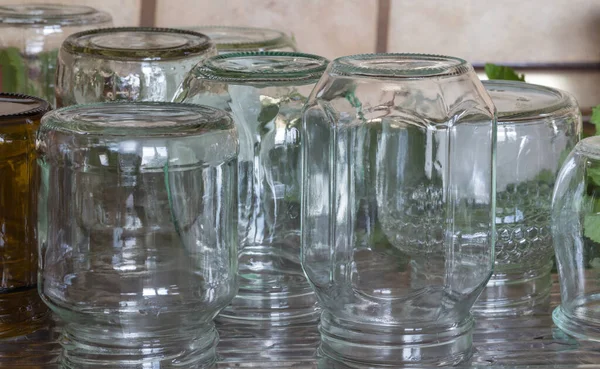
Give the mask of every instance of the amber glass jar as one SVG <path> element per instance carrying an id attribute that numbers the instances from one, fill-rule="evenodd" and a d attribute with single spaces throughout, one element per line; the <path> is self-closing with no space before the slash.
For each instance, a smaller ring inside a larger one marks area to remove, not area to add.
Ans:
<path id="1" fill-rule="evenodd" d="M 48 103 L 41 99 L 24 95 L 0 93 L 0 338 L 10 337 L 25 334 L 35 330 L 43 323 L 48 310 L 38 297 L 37 288 L 37 262 L 36 219 L 38 172 L 35 160 L 34 135 L 42 117 L 50 108 Z"/>

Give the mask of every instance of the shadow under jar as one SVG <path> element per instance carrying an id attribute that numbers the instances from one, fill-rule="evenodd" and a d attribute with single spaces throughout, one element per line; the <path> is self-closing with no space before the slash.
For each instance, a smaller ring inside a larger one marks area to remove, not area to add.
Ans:
<path id="1" fill-rule="evenodd" d="M 62 339 L 64 367 L 77 369 L 115 367 L 133 369 L 160 368 L 199 368 L 213 364 L 218 337 L 212 320 L 236 294 L 237 248 L 237 162 L 238 140 L 233 122 L 225 112 L 207 107 L 168 103 L 104 103 L 59 109 L 44 117 L 37 138 L 38 161 L 42 174 L 40 193 L 39 250 L 40 255 L 39 292 L 44 300 L 65 322 Z"/>
<path id="2" fill-rule="evenodd" d="M 101 27 L 111 27 L 113 18 L 107 13 L 85 6 L 54 4 L 12 4 L 0 6 L 0 91 L 21 93 L 40 97 L 55 105 L 56 60 L 59 48 L 66 37 L 73 33 Z"/>
<path id="3" fill-rule="evenodd" d="M 129 28 L 109 28 L 77 33 L 66 39 L 61 48 L 58 57 L 56 92 L 57 106 L 61 107 L 70 105 L 114 101 L 149 101 L 162 102 L 171 101 L 175 92 L 189 71 L 206 57 L 216 54 L 216 49 L 207 36 L 197 32 L 163 28 Z"/>
<path id="4" fill-rule="evenodd" d="M 443 56 L 412 54 L 365 54 L 339 58 L 333 61 L 311 94 L 303 115 L 302 265 L 315 290 L 322 308 L 320 354 L 360 368 L 375 365 L 453 365 L 471 356 L 473 319 L 469 311 L 491 275 L 493 267 L 495 112 L 492 102 L 470 65 L 461 59 Z"/>
<path id="5" fill-rule="evenodd" d="M 600 136 L 593 136 L 580 141 L 565 161 L 557 177 L 552 202 L 552 236 L 560 280 L 561 296 L 561 303 L 553 312 L 554 323 L 565 332 L 580 339 L 592 340 L 600 342 Z"/>
<path id="6" fill-rule="evenodd" d="M 30 96 L 6 93 L 0 93 L 0 338 L 13 337 L 33 332 L 42 326 L 48 316 L 48 310 L 37 294 L 37 241 L 36 237 L 37 205 L 37 188 L 39 175 L 35 161 L 35 132 L 39 125 L 42 115 L 49 111 L 49 105 L 46 101 Z"/>
<path id="7" fill-rule="evenodd" d="M 190 27 L 189 29 L 205 34 L 215 43 L 219 54 L 235 52 L 272 51 L 276 51 L 293 52 L 297 51 L 295 42 L 284 33 L 280 31 L 271 29 L 247 27 L 213 26 L 205 26 L 203 27 Z"/>
<path id="8" fill-rule="evenodd" d="M 240 136 L 239 183 L 239 262 L 240 290 L 233 303 L 221 313 L 218 319 L 224 322 L 222 329 L 234 322 L 256 328 L 305 324 L 315 326 L 319 315 L 314 294 L 303 273 L 300 262 L 300 230 L 301 150 L 300 145 L 301 111 L 312 89 L 326 68 L 327 60 L 319 56 L 297 53 L 256 52 L 252 53 L 226 54 L 210 58 L 192 71 L 184 83 L 176 98 L 183 102 L 210 105 L 231 111 Z"/>
<path id="9" fill-rule="evenodd" d="M 548 312 L 550 299 L 553 247 L 550 227 L 551 217 L 551 202 L 556 176 L 564 160 L 580 139 L 582 127 L 581 114 L 575 99 L 565 92 L 547 87 L 512 81 L 483 81 L 497 109 L 497 173 L 495 266 L 494 273 L 472 310 L 481 316 L 522 315 Z"/>

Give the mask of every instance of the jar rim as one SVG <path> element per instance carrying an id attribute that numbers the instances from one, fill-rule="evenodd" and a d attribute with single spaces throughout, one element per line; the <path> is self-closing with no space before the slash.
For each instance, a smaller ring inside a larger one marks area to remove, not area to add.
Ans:
<path id="1" fill-rule="evenodd" d="M 592 136 L 581 139 L 577 144 L 574 150 L 580 152 L 597 159 L 600 158 L 600 136 Z"/>
<path id="2" fill-rule="evenodd" d="M 19 26 L 40 26 L 51 25 L 72 26 L 106 23 L 112 21 L 112 16 L 108 13 L 88 6 L 60 4 L 45 4 L 14 4 L 0 5 L 0 24 Z"/>
<path id="3" fill-rule="evenodd" d="M 197 136 L 218 131 L 235 130 L 235 126 L 230 115 L 223 110 L 207 106 L 191 104 L 164 102 L 104 102 L 91 104 L 73 105 L 55 110 L 45 115 L 42 119 L 40 131 L 58 131 L 75 135 L 98 136 L 167 137 Z"/>
<path id="4" fill-rule="evenodd" d="M 494 80 L 484 80 L 482 82 L 488 93 L 494 102 L 497 110 L 498 124 L 506 123 L 510 124 L 519 122 L 523 123 L 535 121 L 539 121 L 544 118 L 554 116 L 561 116 L 575 110 L 579 111 L 577 103 L 574 98 L 568 93 L 559 89 L 520 81 Z M 499 98 L 504 98 L 514 105 L 514 108 L 501 109 L 504 107 L 497 102 Z"/>
<path id="5" fill-rule="evenodd" d="M 8 120 L 12 118 L 30 118 L 40 116 L 51 110 L 50 104 L 46 101 L 40 98 L 23 94 L 14 93 L 0 92 L 0 104 L 5 103 L 24 103 L 33 105 L 30 108 L 10 113 L 3 113 L 0 109 L 0 120 Z M 12 122 L 6 122 L 0 121 L 0 125 Z"/>
<path id="6" fill-rule="evenodd" d="M 285 33 L 274 29 L 253 27 L 223 26 L 200 26 L 196 27 L 189 27 L 189 29 L 205 34 L 214 42 L 219 51 L 233 51 L 231 52 L 253 51 L 259 49 L 266 51 L 286 47 L 294 47 L 293 43 Z"/>
<path id="7" fill-rule="evenodd" d="M 269 83 L 300 83 L 305 84 L 317 82 L 324 72 L 329 62 L 326 58 L 316 55 L 297 52 L 280 52 L 258 51 L 256 52 L 245 52 L 222 54 L 208 58 L 201 64 L 194 68 L 192 72 L 196 77 L 238 84 Z"/>
<path id="8" fill-rule="evenodd" d="M 194 31 L 169 28 L 141 27 L 115 27 L 96 29 L 75 33 L 68 37 L 62 45 L 62 49 L 72 54 L 79 54 L 118 60 L 163 60 L 178 59 L 203 54 L 214 48 L 214 45 L 206 35 Z M 133 47 L 132 37 L 137 35 L 141 43 L 145 37 L 147 42 L 151 37 L 162 36 L 162 40 L 156 39 L 154 46 L 138 48 Z M 161 47 L 160 42 L 166 44 Z"/>
<path id="9" fill-rule="evenodd" d="M 391 78 L 414 79 L 435 78 L 460 75 L 473 71 L 473 67 L 467 62 L 460 58 L 449 56 L 433 54 L 405 53 L 374 53 L 370 54 L 358 54 L 340 57 L 332 61 L 330 73 L 338 75 L 377 78 Z"/>

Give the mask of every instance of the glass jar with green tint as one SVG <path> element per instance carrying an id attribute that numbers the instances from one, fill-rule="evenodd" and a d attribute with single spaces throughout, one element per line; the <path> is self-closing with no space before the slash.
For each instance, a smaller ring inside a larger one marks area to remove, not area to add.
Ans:
<path id="1" fill-rule="evenodd" d="M 42 98 L 54 105 L 54 89 L 57 54 L 61 44 L 70 34 L 100 27 L 111 27 L 113 18 L 108 14 L 87 6 L 52 4 L 13 4 L 0 6 L 0 91 L 27 94 Z"/>
<path id="2" fill-rule="evenodd" d="M 232 112 L 240 138 L 239 179 L 239 266 L 240 290 L 233 303 L 220 314 L 220 321 L 234 322 L 254 327 L 276 327 L 306 324 L 316 326 L 319 311 L 315 296 L 303 273 L 300 260 L 301 120 L 301 110 L 315 84 L 326 68 L 328 61 L 324 58 L 310 54 L 279 52 L 226 53 L 207 59 L 202 65 L 193 69 L 176 95 L 176 101 L 214 106 Z"/>
<path id="3" fill-rule="evenodd" d="M 289 37 L 283 32 L 276 30 L 263 28 L 245 27 L 213 26 L 205 26 L 203 27 L 191 27 L 190 29 L 206 34 L 215 43 L 219 53 L 241 52 L 264 51 L 281 51 L 290 52 L 297 51 L 296 45 L 294 39 Z"/>
<path id="4" fill-rule="evenodd" d="M 123 27 L 93 30 L 72 35 L 64 42 L 58 56 L 56 92 L 57 107 L 79 104 L 114 101 L 162 102 L 171 100 L 175 92 L 189 71 L 198 63 L 207 57 L 216 54 L 216 49 L 207 36 L 198 32 L 164 28 Z"/>

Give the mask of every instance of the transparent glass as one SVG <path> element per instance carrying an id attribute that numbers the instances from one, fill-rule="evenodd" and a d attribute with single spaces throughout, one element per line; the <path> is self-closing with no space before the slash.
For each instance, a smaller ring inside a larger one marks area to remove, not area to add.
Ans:
<path id="1" fill-rule="evenodd" d="M 372 365 L 453 365 L 471 356 L 473 319 L 469 311 L 491 275 L 493 267 L 495 108 L 469 63 L 453 57 L 412 54 L 365 54 L 339 58 L 333 61 L 311 94 L 303 115 L 302 265 L 323 309 L 320 354 L 361 367 Z"/>
<path id="2" fill-rule="evenodd" d="M 233 303 L 220 314 L 219 319 L 228 322 L 221 327 L 227 329 L 236 323 L 257 327 L 287 326 L 306 323 L 315 326 L 318 318 L 318 310 L 314 294 L 303 273 L 300 263 L 300 197 L 301 175 L 300 167 L 301 153 L 300 146 L 301 110 L 310 92 L 327 65 L 327 59 L 309 54 L 289 53 L 255 52 L 251 53 L 225 54 L 210 58 L 191 72 L 177 95 L 176 100 L 190 103 L 210 105 L 232 112 L 240 137 L 239 186 L 239 242 L 239 260 L 240 290 Z"/>
<path id="3" fill-rule="evenodd" d="M 581 114 L 575 99 L 565 92 L 547 87 L 512 81 L 483 81 L 497 109 L 498 123 L 497 142 L 496 253 L 494 273 L 472 311 L 483 316 L 502 315 L 526 315 L 548 311 L 551 287 L 551 272 L 553 265 L 553 252 L 550 226 L 552 193 L 558 172 L 563 162 L 580 138 L 582 127 Z"/>
<path id="4" fill-rule="evenodd" d="M 189 71 L 206 57 L 216 54 L 216 49 L 207 36 L 196 32 L 174 29 L 128 27 L 93 30 L 72 35 L 62 45 L 58 57 L 56 92 L 57 106 L 61 107 L 70 105 L 114 101 L 150 101 L 161 102 L 171 101 L 175 92 Z"/>
<path id="5" fill-rule="evenodd" d="M 48 310 L 39 298 L 37 292 L 37 244 L 35 228 L 36 221 L 38 172 L 35 160 L 35 131 L 39 126 L 42 115 L 50 110 L 48 102 L 34 97 L 0 92 L 0 338 L 13 337 L 33 332 L 41 326 L 46 318 Z"/>
<path id="6" fill-rule="evenodd" d="M 205 26 L 203 27 L 189 27 L 193 30 L 207 35 L 216 45 L 217 49 L 220 54 L 235 52 L 270 51 L 280 51 L 291 52 L 298 51 L 294 40 L 281 31 L 271 29 L 248 27 L 214 26 Z"/>
<path id="7" fill-rule="evenodd" d="M 600 135 L 581 140 L 565 161 L 558 175 L 552 201 L 552 235 L 561 288 L 561 304 L 553 311 L 553 320 L 558 327 L 567 333 L 578 338 L 600 341 L 600 174 Z"/>
<path id="8" fill-rule="evenodd" d="M 11 5 L 0 5 L 0 91 L 20 93 L 41 97 L 54 105 L 56 100 L 54 90 L 56 75 L 56 61 L 59 48 L 63 41 L 73 33 L 101 27 L 111 27 L 113 18 L 107 13 L 86 6 L 51 4 L 13 4 Z"/>
<path id="9" fill-rule="evenodd" d="M 37 137 L 38 162 L 42 174 L 39 195 L 39 292 L 45 302 L 65 323 L 61 342 L 64 348 L 63 365 L 67 368 L 117 367 L 124 369 L 170 368 L 198 368 L 210 365 L 215 359 L 215 348 L 218 338 L 212 319 L 234 298 L 237 288 L 237 164 L 238 140 L 233 122 L 225 112 L 213 108 L 169 103 L 105 103 L 62 108 L 44 116 Z"/>

